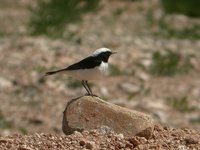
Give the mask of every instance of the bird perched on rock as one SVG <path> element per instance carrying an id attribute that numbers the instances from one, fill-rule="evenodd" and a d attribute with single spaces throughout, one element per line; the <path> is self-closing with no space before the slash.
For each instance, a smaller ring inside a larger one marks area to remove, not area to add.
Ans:
<path id="1" fill-rule="evenodd" d="M 45 76 L 57 74 L 55 73 L 65 73 L 69 76 L 82 81 L 82 84 L 86 90 L 88 94 L 89 95 L 94 96 L 88 84 L 88 81 L 92 80 L 96 80 L 101 78 L 107 71 L 108 67 L 108 62 L 109 58 L 111 55 L 116 53 L 117 52 L 112 52 L 110 49 L 106 48 L 102 48 L 98 49 L 91 55 L 85 58 L 80 61 L 69 66 L 63 69 L 52 71 L 46 73 Z"/>

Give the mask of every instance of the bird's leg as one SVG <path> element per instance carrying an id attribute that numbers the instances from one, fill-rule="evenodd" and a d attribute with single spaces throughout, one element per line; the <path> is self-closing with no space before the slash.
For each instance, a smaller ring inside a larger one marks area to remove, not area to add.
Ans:
<path id="1" fill-rule="evenodd" d="M 89 86 L 88 81 L 85 81 L 85 83 L 92 96 L 94 96 Z"/>
<path id="2" fill-rule="evenodd" d="M 83 79 L 82 81 L 82 84 L 84 88 L 85 88 L 89 96 L 90 94 L 91 96 L 90 92 L 91 91 L 87 88 L 86 83 Z"/>
<path id="3" fill-rule="evenodd" d="M 89 95 L 90 95 L 89 91 L 86 86 L 85 83 L 85 82 L 86 81 L 82 80 L 82 84 L 83 86 L 86 90 Z"/>

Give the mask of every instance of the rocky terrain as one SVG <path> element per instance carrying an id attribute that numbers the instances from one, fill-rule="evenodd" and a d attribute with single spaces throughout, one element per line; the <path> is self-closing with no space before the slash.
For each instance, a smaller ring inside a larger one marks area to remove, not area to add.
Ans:
<path id="1" fill-rule="evenodd" d="M 55 134 L 40 133 L 40 134 L 36 133 L 31 135 L 24 135 L 26 136 L 16 134 L 11 136 L 4 137 L 0 137 L 0 147 L 2 150 L 6 149 L 11 150 L 17 149 L 19 150 L 48 149 L 58 149 L 62 150 L 67 149 L 71 150 L 76 149 L 84 149 L 105 150 L 109 149 L 114 150 L 124 149 L 129 150 L 129 149 L 140 150 L 146 150 L 153 149 L 151 150 L 160 149 L 175 149 L 179 150 L 186 149 L 193 149 L 197 150 L 200 149 L 200 134 L 195 131 L 187 129 L 176 129 L 158 126 L 155 126 L 152 137 L 149 140 L 143 137 L 133 136 L 135 137 L 126 138 L 121 134 L 117 134 L 108 128 L 104 127 L 97 130 L 93 130 L 89 132 L 84 130 L 82 133 L 76 131 L 71 135 L 66 136 Z"/>
<path id="2" fill-rule="evenodd" d="M 29 142 L 36 143 L 40 141 L 37 138 L 48 143 L 50 147 L 55 146 L 52 142 L 47 142 L 54 138 L 56 144 L 60 143 L 61 147 L 70 146 L 66 143 L 62 143 L 63 139 L 69 142 L 72 136 L 83 136 L 90 139 L 94 135 L 86 133 L 81 134 L 77 133 L 66 137 L 61 135 L 62 113 L 68 101 L 72 99 L 86 94 L 80 83 L 63 75 L 41 79 L 45 72 L 50 70 L 64 67 L 90 54 L 99 47 L 107 47 L 118 52 L 118 54 L 110 59 L 110 75 L 104 80 L 92 82 L 92 86 L 93 92 L 103 99 L 115 104 L 146 113 L 152 116 L 158 123 L 172 128 L 158 127 L 154 132 L 159 139 L 153 138 L 146 140 L 140 140 L 149 145 L 158 145 L 162 146 L 162 142 L 170 148 L 177 148 L 178 145 L 188 149 L 193 145 L 198 147 L 198 142 L 189 142 L 196 141 L 196 136 L 200 129 L 200 66 L 199 51 L 200 47 L 199 28 L 194 28 L 194 26 L 200 26 L 200 18 L 193 18 L 178 14 L 165 14 L 158 0 L 124 1 L 125 2 L 112 0 L 109 5 L 103 0 L 100 6 L 101 9 L 97 12 L 84 15 L 81 21 L 75 24 L 68 24 L 62 38 L 53 38 L 46 36 L 33 36 L 29 34 L 30 30 L 28 23 L 31 15 L 29 9 L 30 6 L 34 7 L 36 2 L 29 0 L 20 0 L 16 1 L 8 0 L 0 0 L 0 65 L 1 69 L 0 78 L 0 145 L 4 147 L 6 145 L 14 148 L 17 144 L 28 146 Z M 177 53 L 181 60 L 186 60 L 190 61 L 182 68 L 190 68 L 185 71 L 175 72 L 174 76 L 165 76 L 158 74 L 154 74 L 151 70 L 152 66 L 155 62 L 152 56 L 156 52 L 163 53 L 166 49 Z M 117 142 L 122 142 L 125 149 L 127 143 L 136 148 L 140 144 L 133 145 L 128 139 L 122 138 L 116 138 L 111 136 L 108 141 L 114 139 L 113 143 L 109 142 L 111 146 L 115 147 Z M 78 140 L 75 145 L 79 148 L 86 147 L 87 140 L 81 147 Z M 191 135 L 193 140 L 186 140 Z M 108 137 L 100 137 L 106 141 Z M 171 140 L 170 144 L 166 144 L 168 140 L 167 139 Z M 173 128 L 188 128 L 185 130 Z M 25 136 L 17 134 L 29 134 Z M 173 33 L 171 28 L 176 29 Z M 194 131 L 195 137 L 193 137 L 193 129 Z M 22 139 L 26 139 L 24 144 Z M 96 143 L 97 147 L 101 143 Z M 99 138 L 95 136 L 94 140 Z M 37 146 L 43 146 L 38 143 Z M 177 144 L 178 140 L 181 144 Z M 30 145 L 30 149 L 34 147 Z"/>

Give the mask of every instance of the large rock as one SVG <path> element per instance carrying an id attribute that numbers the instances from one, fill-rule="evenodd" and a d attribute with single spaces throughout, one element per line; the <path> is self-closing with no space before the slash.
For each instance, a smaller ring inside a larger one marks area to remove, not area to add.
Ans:
<path id="1" fill-rule="evenodd" d="M 63 119 L 62 128 L 64 133 L 68 135 L 68 134 L 72 134 L 74 131 L 89 130 L 100 128 L 104 126 L 106 126 L 118 133 L 122 133 L 124 136 L 129 137 L 136 135 L 141 136 L 145 136 L 143 137 L 149 138 L 151 135 L 153 127 L 153 121 L 151 117 L 145 114 L 115 105 L 102 100 L 97 97 L 85 96 L 75 99 L 74 99 L 68 102 L 65 110 L 63 113 Z"/>

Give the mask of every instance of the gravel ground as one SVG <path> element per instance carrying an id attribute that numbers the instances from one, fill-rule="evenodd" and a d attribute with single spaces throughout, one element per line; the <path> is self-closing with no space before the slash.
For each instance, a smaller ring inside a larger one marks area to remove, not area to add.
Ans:
<path id="1" fill-rule="evenodd" d="M 157 121 L 164 126 L 180 128 L 185 127 L 200 131 L 200 68 L 200 39 L 191 39 L 186 36 L 182 38 L 164 36 L 166 31 L 162 28 L 163 20 L 170 27 L 175 27 L 180 30 L 200 23 L 200 18 L 192 18 L 178 14 L 169 15 L 164 13 L 158 0 L 122 1 L 111 0 L 108 6 L 107 1 L 102 0 L 101 9 L 96 13 L 90 13 L 84 16 L 80 23 L 67 25 L 64 38 L 58 39 L 54 39 L 47 36 L 31 36 L 27 25 L 30 15 L 29 6 L 35 6 L 35 1 L 27 0 L 0 0 L 0 66 L 1 70 L 0 77 L 0 135 L 4 136 L 23 133 L 29 134 L 40 133 L 62 134 L 61 126 L 62 114 L 67 102 L 71 99 L 85 94 L 85 90 L 73 80 L 64 76 L 57 76 L 48 78 L 44 81 L 40 80 L 44 72 L 65 67 L 92 53 L 96 49 L 100 47 L 107 47 L 113 50 L 117 50 L 118 54 L 110 59 L 110 63 L 119 69 L 119 73 L 108 77 L 104 80 L 93 83 L 92 89 L 95 94 L 112 103 L 126 107 L 134 110 L 138 110 L 149 114 Z M 167 49 L 180 53 L 181 56 L 193 56 L 191 62 L 194 67 L 191 71 L 186 74 L 179 74 L 172 77 L 156 76 L 147 71 L 152 61 L 151 57 L 153 52 L 166 50 Z M 25 138 L 31 139 L 32 135 Z M 192 32 L 197 33 L 199 29 Z M 187 101 L 183 102 L 185 96 Z M 172 104 L 168 101 L 172 99 Z"/>
<path id="2" fill-rule="evenodd" d="M 99 149 L 103 150 L 110 149 L 116 150 L 121 149 L 133 149 L 137 150 L 144 149 L 196 149 L 194 150 L 200 149 L 200 134 L 195 131 L 187 129 L 177 129 L 165 127 L 164 128 L 160 126 L 156 125 L 154 128 L 153 134 L 150 139 L 146 139 L 143 137 L 133 136 L 135 137 L 126 138 L 121 134 L 117 134 L 112 131 L 106 127 L 102 127 L 101 129 L 89 131 L 77 132 L 71 135 L 65 136 L 63 135 L 53 134 L 37 133 L 29 135 L 21 135 L 17 134 L 12 136 L 0 137 L 0 148 L 3 150 L 9 150 L 13 149 L 24 150 L 41 149 L 39 150 L 46 149 L 89 149 L 93 149 L 97 150 Z"/>

